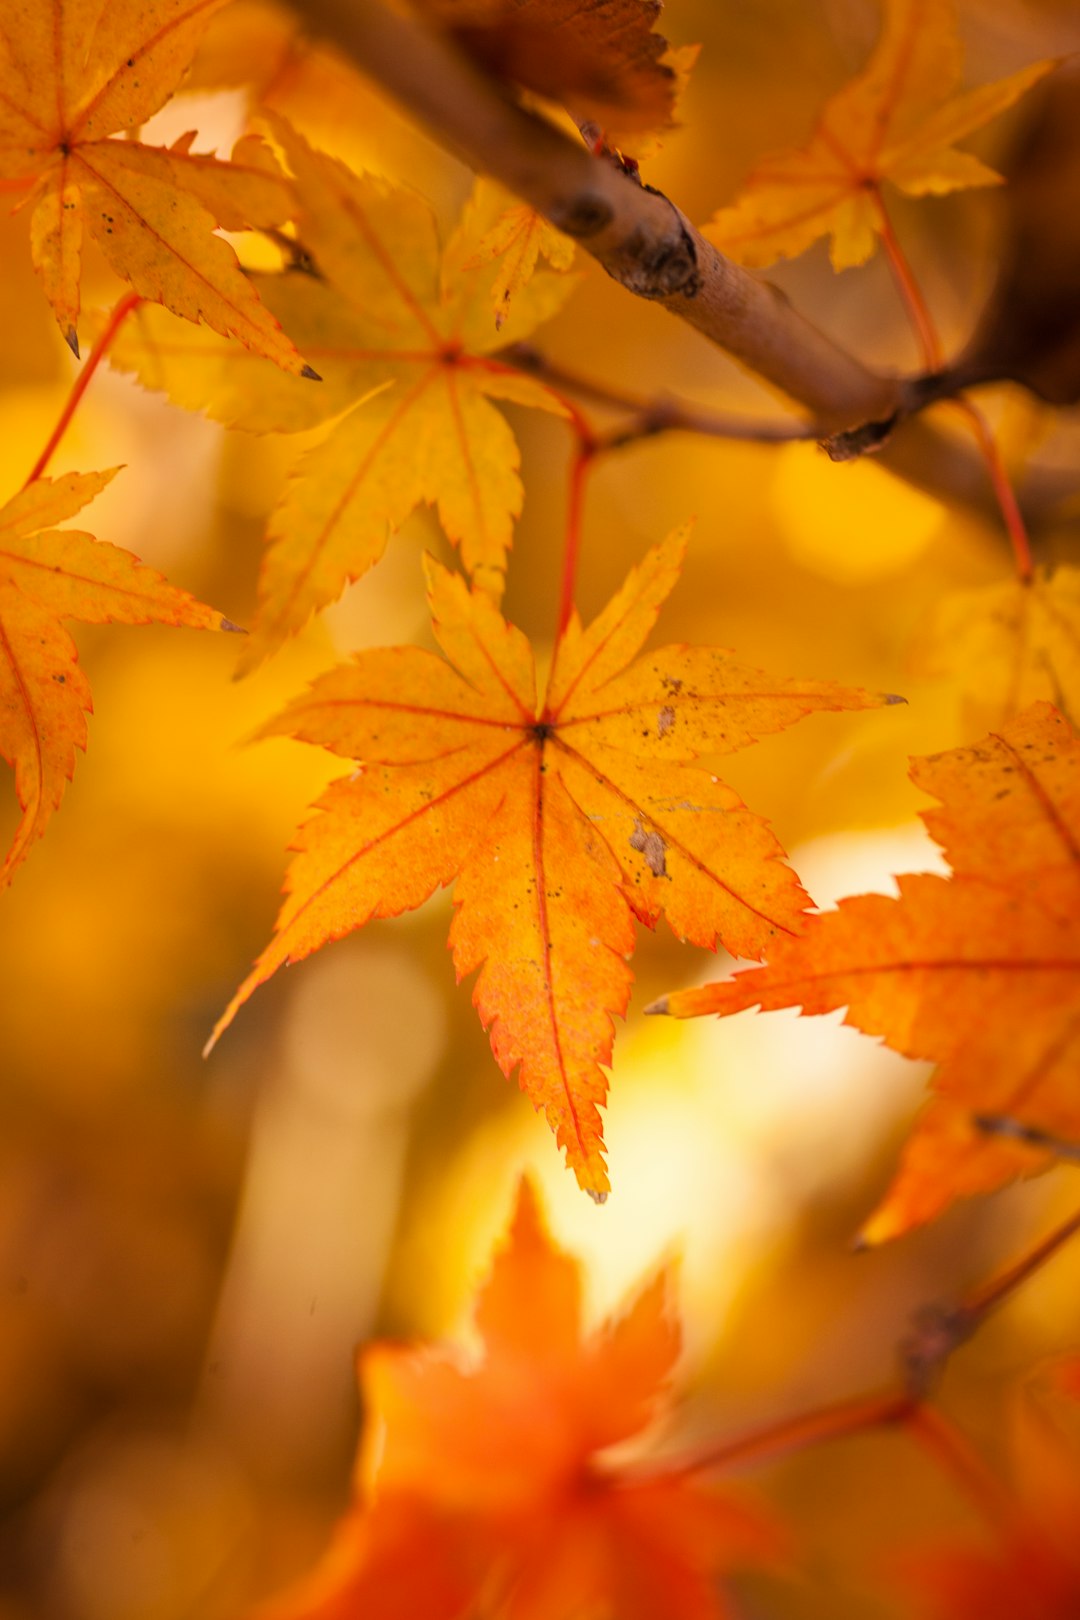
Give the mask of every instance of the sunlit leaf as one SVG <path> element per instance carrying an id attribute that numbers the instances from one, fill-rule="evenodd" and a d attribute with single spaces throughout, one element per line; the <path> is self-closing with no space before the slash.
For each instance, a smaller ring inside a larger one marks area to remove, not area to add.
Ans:
<path id="1" fill-rule="evenodd" d="M 170 98 L 220 0 L 113 0 L 105 7 L 69 0 L 44 0 L 39 4 L 8 8 L 0 20 L 0 179 L 34 181 L 31 244 L 34 263 L 66 339 L 76 352 L 83 237 L 88 229 L 114 270 L 143 297 L 162 303 L 175 314 L 233 336 L 294 374 L 310 370 L 243 275 L 231 247 L 213 232 L 216 223 L 230 229 L 281 224 L 293 211 L 292 189 L 266 158 L 257 159 L 249 143 L 232 165 L 190 152 L 187 142 L 168 150 L 113 137 L 144 122 Z"/>
<path id="2" fill-rule="evenodd" d="M 1012 1116 L 1066 1139 L 1080 1134 L 1080 1099 L 1076 1085 L 1080 1053 L 1080 740 L 1056 710 L 1041 703 L 977 745 L 915 761 L 912 780 L 942 802 L 923 817 L 954 868 L 950 879 L 927 875 L 898 878 L 899 898 L 864 894 L 808 921 L 801 939 L 776 938 L 769 948 L 769 966 L 738 974 L 731 981 L 674 993 L 658 1009 L 680 1016 L 796 1006 L 816 1015 L 846 1006 L 846 1020 L 910 1057 L 936 1061 L 935 1096 L 917 1122 L 896 1181 L 864 1233 L 870 1241 L 886 1238 L 939 1214 L 960 1195 L 988 1191 L 1051 1162 L 1049 1156 L 1002 1137 L 986 1137 L 971 1120 L 972 1113 Z"/>
<path id="3" fill-rule="evenodd" d="M 760 959 L 776 936 L 798 931 L 807 899 L 773 835 L 732 791 L 696 763 L 699 755 L 733 752 L 813 711 L 873 707 L 885 699 L 830 683 L 775 679 L 741 664 L 723 650 L 674 646 L 636 657 L 678 575 L 686 542 L 679 534 L 651 552 L 588 630 L 574 617 L 558 645 L 544 700 L 537 701 L 533 653 L 523 634 L 503 620 L 489 598 L 433 563 L 429 571 L 433 624 L 446 659 L 413 647 L 372 650 L 327 675 L 263 732 L 318 743 L 360 763 L 360 769 L 332 786 L 298 836 L 277 932 L 222 1017 L 215 1038 L 255 988 L 282 966 L 369 922 L 417 907 L 437 888 L 456 881 L 451 944 L 459 977 L 480 969 L 473 996 L 499 1064 L 544 1112 L 581 1185 L 599 1198 L 608 1190 L 600 1116 L 613 1040 L 613 1016 L 625 1012 L 630 992 L 634 917 L 652 927 L 664 913 L 677 937 Z"/>
<path id="4" fill-rule="evenodd" d="M 361 400 L 299 464 L 270 523 L 256 616 L 243 665 L 251 667 L 379 560 L 390 535 L 422 501 L 432 503 L 473 578 L 494 596 L 501 594 L 506 556 L 523 497 L 517 443 L 495 400 L 503 399 L 559 413 L 561 406 L 538 382 L 489 356 L 503 343 L 525 337 L 564 303 L 573 284 L 564 277 L 544 273 L 522 288 L 500 333 L 492 317 L 493 288 L 504 271 L 485 255 L 467 270 L 499 214 L 492 187 L 481 188 L 440 256 L 432 212 L 419 196 L 371 176 L 356 176 L 337 160 L 315 151 L 281 120 L 273 121 L 303 195 L 299 232 L 317 270 L 251 278 L 263 297 L 312 358 L 324 381 L 316 388 L 293 382 L 235 348 L 169 323 L 155 311 L 142 312 L 113 349 L 112 360 L 189 407 L 204 407 L 226 423 L 260 431 L 308 428 Z"/>

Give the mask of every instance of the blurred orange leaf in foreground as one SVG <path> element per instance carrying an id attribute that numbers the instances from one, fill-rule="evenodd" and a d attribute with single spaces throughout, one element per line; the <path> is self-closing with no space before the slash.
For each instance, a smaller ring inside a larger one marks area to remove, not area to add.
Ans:
<path id="1" fill-rule="evenodd" d="M 372 1620 L 449 1620 L 467 1614 L 501 1620 L 540 1620 L 573 1612 L 629 1620 L 716 1620 L 730 1612 L 715 1579 L 726 1566 L 775 1561 L 781 1540 L 757 1509 L 686 1474 L 639 1476 L 604 1459 L 605 1450 L 636 1437 L 655 1415 L 680 1350 L 680 1330 L 669 1309 L 670 1275 L 663 1269 L 622 1313 L 582 1336 L 580 1265 L 554 1246 L 544 1226 L 531 1185 L 523 1180 L 509 1236 L 476 1300 L 475 1321 L 483 1349 L 475 1362 L 454 1351 L 377 1345 L 362 1352 L 360 1368 L 368 1425 L 358 1467 L 358 1504 L 340 1524 L 329 1552 L 314 1576 L 267 1611 L 274 1620 L 333 1620 L 363 1613 Z"/>
<path id="2" fill-rule="evenodd" d="M 1072 1620 L 1080 1610 L 1080 1561 L 1075 1533 L 1080 1517 L 1080 1479 L 1076 1470 L 1080 1454 L 1080 1357 L 1074 1354 L 1059 1358 L 1027 1378 L 1012 1399 L 1011 1450 L 1015 1504 L 1003 1496 L 1001 1532 L 996 1545 L 952 1544 L 930 1548 L 900 1562 L 900 1575 L 921 1597 L 920 1613 L 939 1620 Z"/>

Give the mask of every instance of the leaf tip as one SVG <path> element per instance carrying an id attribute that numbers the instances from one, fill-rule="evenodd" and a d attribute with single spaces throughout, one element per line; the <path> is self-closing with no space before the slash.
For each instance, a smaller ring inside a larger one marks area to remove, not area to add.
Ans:
<path id="1" fill-rule="evenodd" d="M 316 371 L 309 364 L 305 363 L 300 372 L 301 377 L 309 380 L 322 381 L 321 375 Z"/>
<path id="2" fill-rule="evenodd" d="M 237 634 L 246 636 L 248 633 L 246 629 L 221 615 L 219 622 L 219 629 L 225 632 Z"/>
<path id="3" fill-rule="evenodd" d="M 885 706 L 892 706 L 902 704 L 906 705 L 908 701 L 903 695 L 892 693 L 882 694 L 882 700 Z"/>
<path id="4" fill-rule="evenodd" d="M 599 1206 L 604 1204 L 608 1201 L 609 1193 L 605 1190 L 599 1190 L 592 1188 L 587 1188 L 586 1191 L 594 1203 Z"/>
<path id="5" fill-rule="evenodd" d="M 647 1015 L 656 1015 L 660 1014 L 665 1015 L 669 1013 L 669 997 L 664 995 L 645 1007 L 644 1012 Z"/>
<path id="6" fill-rule="evenodd" d="M 65 340 L 77 360 L 81 358 L 77 333 L 73 324 L 65 330 L 64 335 Z"/>

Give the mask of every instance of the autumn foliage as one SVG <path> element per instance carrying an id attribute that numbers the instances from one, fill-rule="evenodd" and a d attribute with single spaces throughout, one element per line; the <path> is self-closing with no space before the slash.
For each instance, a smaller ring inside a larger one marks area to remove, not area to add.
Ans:
<path id="1" fill-rule="evenodd" d="M 1080 243 L 1068 190 L 1080 170 L 1074 27 L 1062 6 L 995 30 L 961 0 L 873 0 L 842 24 L 826 6 L 745 9 L 681 0 L 319 0 L 43 0 L 0 15 L 0 162 L 11 375 L 0 398 L 11 446 L 0 518 L 0 750 L 14 777 L 0 886 L 9 914 L 10 1162 L 0 1246 L 13 1279 L 0 1337 L 22 1405 L 0 1406 L 0 1477 L 10 1497 L 14 1615 L 413 1620 L 835 1619 L 1068 1620 L 1080 1607 L 1076 1290 L 1049 1294 L 1050 1263 L 1080 1227 L 1067 1193 L 1080 1150 L 1080 584 L 1075 555 Z M 84 671 L 69 626 L 222 629 L 224 637 L 86 636 Z M 105 741 L 73 788 L 94 678 Z M 273 873 L 290 838 L 282 905 L 271 929 Z M 37 1546 L 57 1545 L 56 1573 L 27 1576 Z"/>
<path id="2" fill-rule="evenodd" d="M 1075 922 L 1080 908 L 1080 742 L 1066 720 L 1048 705 L 1038 705 L 976 745 L 914 762 L 913 781 L 942 802 L 923 817 L 953 867 L 951 878 L 915 875 L 898 879 L 898 897 L 862 896 L 843 901 L 837 911 L 812 918 L 796 941 L 776 940 L 767 969 L 666 998 L 662 1009 L 679 1016 L 797 1005 L 810 1014 L 847 1007 L 846 1020 L 909 1056 L 936 1062 L 933 1098 L 916 1124 L 899 1176 L 866 1233 L 877 1240 L 937 1215 L 958 1195 L 988 1191 L 1047 1164 L 1018 1142 L 988 1136 L 977 1124 L 978 1114 L 1009 1115 L 1066 1140 L 1080 1133 L 1074 1078 L 1080 1070 L 1080 960 Z"/>
<path id="3" fill-rule="evenodd" d="M 679 1332 L 671 1300 L 673 1277 L 661 1271 L 618 1316 L 583 1334 L 580 1267 L 552 1244 L 528 1183 L 522 1184 L 508 1237 L 476 1299 L 475 1318 L 482 1349 L 474 1364 L 459 1354 L 376 1344 L 364 1352 L 359 1373 L 370 1428 L 357 1476 L 359 1499 L 353 1518 L 342 1523 L 323 1568 L 277 1612 L 298 1616 L 427 1614 L 433 1619 L 467 1613 L 479 1603 L 520 1620 L 585 1608 L 637 1618 L 663 1612 L 696 1620 L 731 1612 L 714 1584 L 716 1574 L 731 1565 L 774 1561 L 782 1550 L 778 1533 L 758 1508 L 678 1472 L 656 1477 L 605 1460 L 612 1447 L 635 1438 L 655 1417 L 679 1353 Z"/>

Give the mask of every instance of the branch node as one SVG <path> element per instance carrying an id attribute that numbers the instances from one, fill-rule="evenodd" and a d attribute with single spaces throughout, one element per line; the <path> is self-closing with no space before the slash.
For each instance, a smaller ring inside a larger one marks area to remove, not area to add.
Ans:
<path id="1" fill-rule="evenodd" d="M 613 217 L 613 209 L 607 199 L 597 193 L 582 191 L 567 199 L 557 198 L 550 207 L 549 218 L 556 228 L 574 239 L 582 240 L 596 235 L 611 224 Z"/>
<path id="2" fill-rule="evenodd" d="M 703 280 L 694 243 L 677 209 L 669 204 L 675 217 L 678 234 L 657 237 L 637 228 L 621 243 L 616 264 L 610 267 L 617 280 L 631 292 L 646 299 L 663 300 L 676 295 L 692 299 L 702 290 Z"/>
<path id="3" fill-rule="evenodd" d="M 922 1306 L 913 1314 L 910 1330 L 899 1342 L 898 1353 L 907 1393 L 916 1401 L 924 1399 L 936 1385 L 947 1361 L 954 1351 L 970 1337 L 978 1325 L 979 1315 L 963 1304 L 937 1304 Z"/>
<path id="4" fill-rule="evenodd" d="M 854 428 L 843 430 L 820 441 L 820 446 L 832 462 L 841 463 L 856 459 L 866 454 L 875 452 L 883 447 L 902 418 L 900 411 L 896 411 L 886 418 L 861 424 Z"/>

